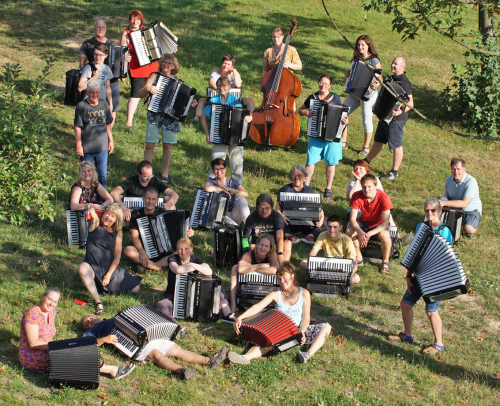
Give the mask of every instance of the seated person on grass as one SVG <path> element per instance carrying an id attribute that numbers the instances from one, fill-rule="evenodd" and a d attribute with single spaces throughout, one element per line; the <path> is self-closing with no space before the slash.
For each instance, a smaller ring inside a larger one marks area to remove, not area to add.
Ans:
<path id="1" fill-rule="evenodd" d="M 342 227 L 342 218 L 337 215 L 331 215 L 326 219 L 327 231 L 321 233 L 318 238 L 311 251 L 309 256 L 316 256 L 321 249 L 325 257 L 332 258 L 344 258 L 353 260 L 353 272 L 351 278 L 351 283 L 355 284 L 360 282 L 360 276 L 356 273 L 358 266 L 356 258 L 356 252 L 352 240 L 347 236 L 341 233 Z M 308 268 L 308 260 L 302 260 L 299 266 L 306 272 Z"/>

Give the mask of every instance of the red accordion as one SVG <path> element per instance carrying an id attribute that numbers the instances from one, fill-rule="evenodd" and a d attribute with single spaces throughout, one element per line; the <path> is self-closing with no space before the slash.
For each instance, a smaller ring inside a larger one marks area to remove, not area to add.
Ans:
<path id="1" fill-rule="evenodd" d="M 241 329 L 244 340 L 253 344 L 257 345 L 262 348 L 272 346 L 275 354 L 283 352 L 300 344 L 302 338 L 302 334 L 289 317 L 279 310 L 271 309 L 247 319 L 242 323 Z"/>

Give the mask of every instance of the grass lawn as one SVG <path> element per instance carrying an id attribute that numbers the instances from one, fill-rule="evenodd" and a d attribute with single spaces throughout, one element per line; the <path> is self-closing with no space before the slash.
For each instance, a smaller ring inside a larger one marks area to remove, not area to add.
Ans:
<path id="1" fill-rule="evenodd" d="M 57 185 L 55 199 L 59 208 L 55 223 L 38 220 L 34 212 L 21 228 L 0 222 L 0 405 L 132 404 L 233 405 L 273 404 L 294 405 L 498 405 L 500 401 L 500 302 L 498 269 L 500 232 L 499 187 L 493 187 L 500 175 L 498 142 L 474 141 L 452 135 L 430 125 L 412 113 L 405 129 L 405 155 L 398 180 L 382 184 L 394 203 L 393 217 L 402 234 L 413 232 L 423 217 L 423 200 L 442 194 L 451 158 L 458 156 L 467 160 L 467 171 L 478 180 L 484 213 L 476 239 L 462 242 L 456 247 L 471 283 L 471 293 L 441 304 L 446 352 L 435 359 L 420 355 L 420 346 L 431 344 L 433 337 L 422 303 L 416 306 L 414 326 L 415 346 L 389 343 L 385 336 L 402 330 L 399 302 L 405 290 L 404 271 L 398 260 L 391 261 L 391 274 L 382 276 L 375 265 L 367 264 L 358 270 L 363 282 L 353 287 L 349 300 L 313 297 L 312 314 L 321 322 L 330 322 L 334 332 L 323 348 L 304 367 L 296 362 L 296 350 L 252 362 L 250 366 L 225 365 L 214 371 L 195 366 L 196 378 L 185 383 L 153 365 L 139 365 L 129 378 L 115 382 L 103 376 L 98 391 L 51 388 L 44 376 L 22 369 L 18 362 L 19 327 L 23 313 L 38 302 L 46 286 L 57 286 L 63 291 L 58 307 L 56 340 L 83 334 L 77 322 L 94 308 L 74 305 L 74 298 L 92 303 L 80 280 L 77 269 L 85 253 L 67 247 L 64 209 L 77 174 L 78 160 L 74 150 L 73 108 L 62 105 L 62 93 L 46 102 L 47 113 L 53 117 L 57 179 L 67 177 Z M 179 38 L 181 43 L 177 56 L 181 65 L 179 77 L 199 90 L 197 97 L 204 97 L 210 71 L 219 67 L 222 55 L 232 52 L 243 81 L 243 97 L 253 97 L 257 106 L 262 101 L 259 90 L 263 51 L 271 45 L 271 30 L 278 25 L 287 30 L 294 15 L 299 19 L 298 29 L 290 44 L 297 48 L 304 66 L 298 76 L 304 85 L 298 106 L 315 90 L 321 73 L 334 76 L 333 90 L 343 98 L 344 72 L 349 67 L 352 51 L 328 22 L 320 1 L 170 0 L 142 4 L 128 0 L 96 1 L 94 0 L 0 2 L 0 63 L 20 63 L 23 69 L 20 91 L 28 91 L 30 79 L 36 78 L 50 55 L 58 59 L 49 77 L 49 88 L 63 90 L 66 71 L 78 67 L 79 45 L 93 34 L 92 27 L 95 17 L 106 18 L 109 38 L 117 40 L 127 24 L 128 11 L 139 7 L 148 21 L 162 20 Z M 391 17 L 361 10 L 361 1 L 330 1 L 326 2 L 334 19 L 353 44 L 360 34 L 370 34 L 377 48 L 385 75 L 393 58 L 401 54 L 408 59 L 407 74 L 413 86 L 415 104 L 426 116 L 456 129 L 455 118 L 440 109 L 439 93 L 448 85 L 452 74 L 450 65 L 464 60 L 461 47 L 430 32 L 415 41 L 402 43 L 397 34 L 391 32 Z M 293 163 L 305 164 L 307 147 L 306 120 L 301 118 L 301 135 L 290 153 L 249 143 L 245 149 L 244 184 L 250 195 L 249 202 L 254 209 L 256 196 L 264 192 L 275 194 L 288 181 L 287 174 Z M 211 150 L 199 125 L 186 121 L 173 152 L 171 171 L 172 187 L 180 196 L 178 207 L 191 210 L 197 187 L 202 187 L 208 170 Z M 126 102 L 130 88 L 128 82 L 121 86 L 121 108 L 113 131 L 116 151 L 110 157 L 109 190 L 134 173 L 136 164 L 142 160 L 147 111 L 141 102 L 131 130 L 125 127 Z M 364 144 L 360 109 L 351 116 L 347 151 L 337 167 L 333 188 L 334 198 L 324 204 L 325 213 L 346 216 L 348 204 L 344 194 L 353 169 L 350 164 Z M 208 356 L 225 344 L 241 354 L 246 345 L 238 341 L 231 326 L 224 323 L 204 324 L 180 322 L 189 329 L 180 346 Z M 166 286 L 165 274 L 146 273 L 139 294 L 105 298 L 107 319 L 123 308 L 140 303 L 157 304 Z M 198 230 L 193 238 L 195 253 L 212 265 L 212 233 Z M 392 153 L 386 149 L 371 164 L 377 177 L 391 169 Z M 318 164 L 311 185 L 322 194 L 325 185 L 324 162 Z M 309 247 L 302 243 L 294 246 L 292 260 L 296 265 L 308 255 Z M 126 361 L 108 349 L 101 350 L 106 363 L 120 364 Z M 156 147 L 154 163 L 156 176 L 161 172 L 161 146 Z M 215 269 L 228 287 L 229 270 Z M 136 268 L 124 258 L 120 264 L 134 274 Z M 300 282 L 305 286 L 305 273 L 299 273 Z M 470 24 L 477 24 L 471 10 Z M 124 245 L 131 241 L 125 233 Z"/>

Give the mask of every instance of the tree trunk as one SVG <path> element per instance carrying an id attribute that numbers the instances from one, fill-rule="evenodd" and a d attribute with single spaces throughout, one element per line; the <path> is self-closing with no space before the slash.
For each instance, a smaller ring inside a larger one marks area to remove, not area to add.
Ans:
<path id="1" fill-rule="evenodd" d="M 487 38 L 494 36 L 493 16 L 488 14 L 486 7 L 482 3 L 479 6 L 479 30 L 481 33 L 485 42 Z"/>

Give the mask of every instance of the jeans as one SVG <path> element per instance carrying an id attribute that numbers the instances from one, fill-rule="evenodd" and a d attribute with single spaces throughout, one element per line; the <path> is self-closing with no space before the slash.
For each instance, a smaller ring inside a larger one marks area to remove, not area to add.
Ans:
<path id="1" fill-rule="evenodd" d="M 95 164 L 98 176 L 98 180 L 101 185 L 106 189 L 107 177 L 107 168 L 108 154 L 108 150 L 97 153 L 84 153 L 84 156 L 79 159 L 82 161 L 89 161 Z"/>

